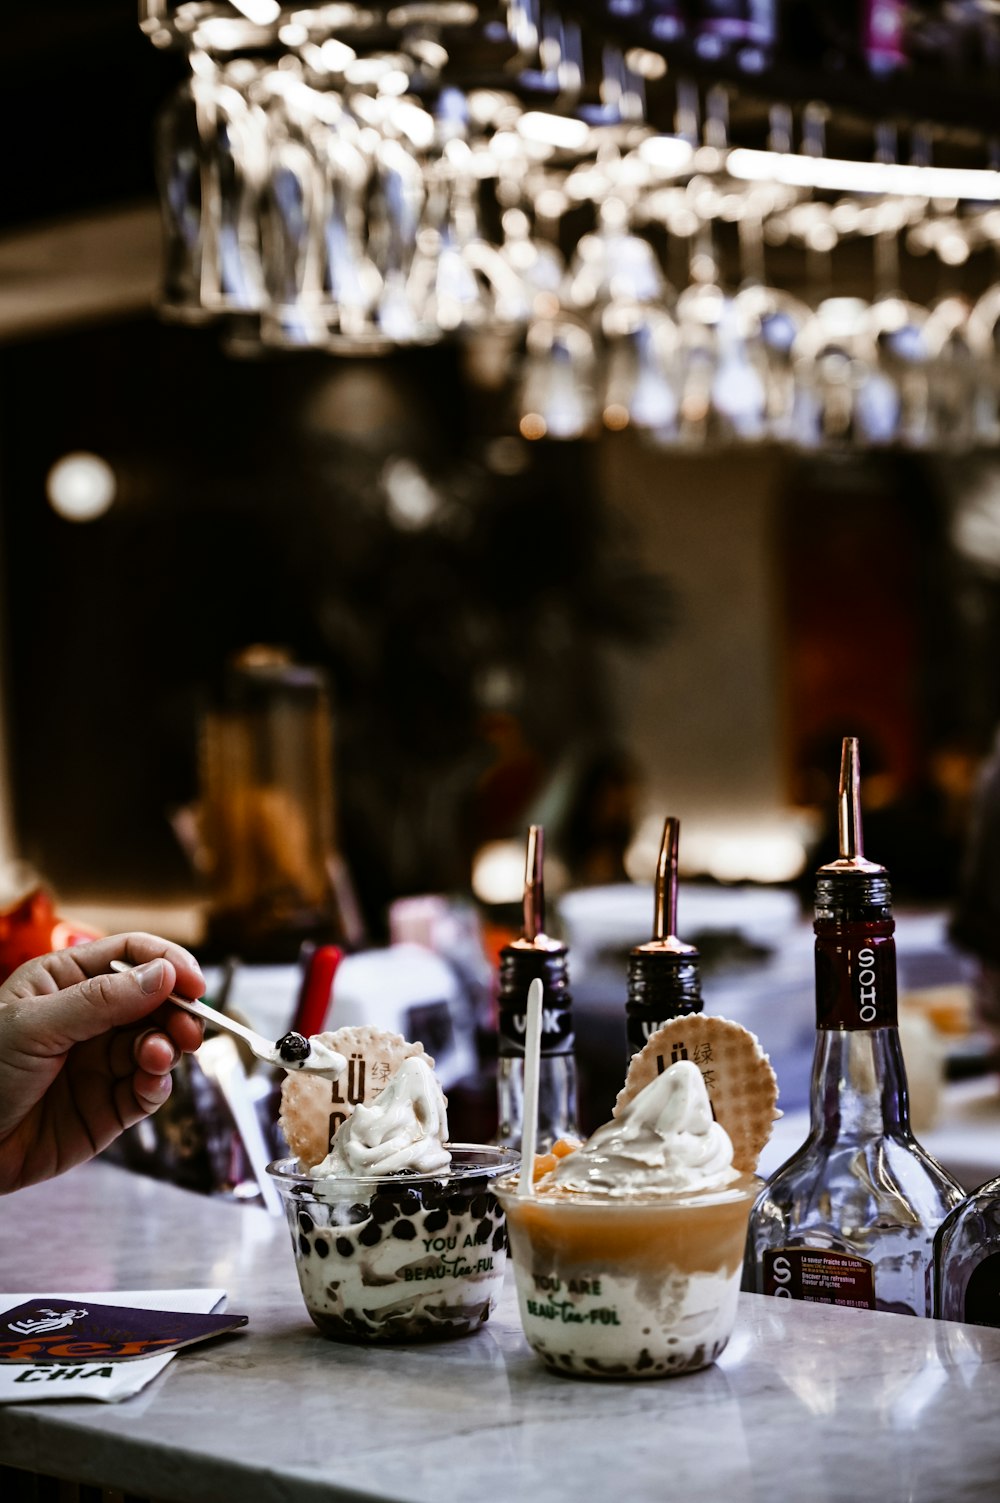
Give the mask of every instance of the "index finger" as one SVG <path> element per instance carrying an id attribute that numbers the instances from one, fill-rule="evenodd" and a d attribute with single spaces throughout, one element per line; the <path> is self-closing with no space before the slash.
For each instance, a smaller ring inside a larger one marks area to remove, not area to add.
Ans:
<path id="1" fill-rule="evenodd" d="M 133 966 L 162 957 L 173 966 L 176 977 L 176 989 L 181 995 L 195 1000 L 203 995 L 206 989 L 206 982 L 197 961 L 185 948 L 151 934 L 136 931 L 103 938 L 56 952 L 29 964 L 43 968 L 60 989 L 75 985 L 84 979 L 108 973 L 112 959 L 123 960 Z"/>

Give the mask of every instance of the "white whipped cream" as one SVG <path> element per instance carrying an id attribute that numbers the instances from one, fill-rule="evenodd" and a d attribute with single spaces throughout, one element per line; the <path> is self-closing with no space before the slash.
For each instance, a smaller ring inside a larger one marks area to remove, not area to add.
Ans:
<path id="1" fill-rule="evenodd" d="M 405 1060 L 370 1104 L 358 1104 L 334 1136 L 328 1156 L 311 1173 L 316 1177 L 348 1175 L 361 1176 L 389 1175 L 407 1169 L 420 1173 L 433 1173 L 448 1167 L 452 1157 L 444 1145 L 448 1136 L 446 1102 L 436 1078 L 424 1057 L 414 1056 Z"/>
<path id="2" fill-rule="evenodd" d="M 346 1057 L 325 1043 L 320 1035 L 310 1035 L 307 1041 L 309 1045 L 309 1053 L 304 1059 L 290 1061 L 284 1058 L 277 1046 L 271 1052 L 271 1057 L 274 1063 L 288 1072 L 304 1071 L 332 1081 L 340 1079 L 347 1071 L 348 1061 Z"/>
<path id="3" fill-rule="evenodd" d="M 616 1119 L 597 1129 L 581 1148 L 563 1157 L 540 1185 L 624 1197 L 638 1193 L 669 1194 L 720 1187 L 739 1177 L 732 1165 L 732 1142 L 723 1127 L 715 1121 L 700 1069 L 689 1060 L 680 1060 L 671 1065 L 637 1094 Z"/>

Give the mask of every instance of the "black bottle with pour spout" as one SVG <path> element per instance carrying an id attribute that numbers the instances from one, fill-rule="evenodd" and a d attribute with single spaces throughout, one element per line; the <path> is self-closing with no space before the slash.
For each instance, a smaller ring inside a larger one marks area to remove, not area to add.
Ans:
<path id="1" fill-rule="evenodd" d="M 641 1050 L 654 1032 L 673 1018 L 702 1012 L 699 949 L 677 938 L 678 859 L 680 820 L 670 815 L 665 821 L 654 886 L 654 923 L 652 939 L 630 951 L 626 1024 L 629 1057 Z"/>
<path id="2" fill-rule="evenodd" d="M 577 1097 L 572 1000 L 569 989 L 568 950 L 562 942 L 545 933 L 544 865 L 544 832 L 541 826 L 531 826 L 528 835 L 521 935 L 500 952 L 498 1010 L 498 1144 L 520 1149 L 523 1117 L 524 1049 L 528 989 L 535 978 L 541 979 L 544 988 L 539 1090 L 537 1148 L 543 1152 L 559 1138 L 577 1135 Z"/>

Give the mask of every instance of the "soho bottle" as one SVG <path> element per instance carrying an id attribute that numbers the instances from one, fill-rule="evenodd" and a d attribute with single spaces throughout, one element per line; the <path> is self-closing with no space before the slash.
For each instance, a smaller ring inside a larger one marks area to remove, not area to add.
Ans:
<path id="1" fill-rule="evenodd" d="M 861 834 L 858 740 L 844 740 L 839 793 L 840 857 L 817 872 L 815 918 L 817 1035 L 812 1076 L 810 1133 L 804 1145 L 771 1178 L 750 1214 L 744 1287 L 756 1292 L 837 1305 L 919 1315 L 934 1315 L 932 1244 L 936 1229 L 965 1192 L 917 1143 L 910 1130 L 906 1078 L 897 1028 L 895 955 L 889 879 L 886 869 L 864 859 Z"/>
<path id="2" fill-rule="evenodd" d="M 544 988 L 538 1112 L 537 1150 L 544 1151 L 559 1138 L 576 1136 L 577 1100 L 573 1021 L 566 945 L 545 933 L 544 872 L 544 833 L 541 826 L 530 826 L 528 837 L 521 936 L 500 951 L 498 1017 L 498 1144 L 520 1150 L 523 1115 L 524 1046 L 527 993 L 532 980 L 541 978 Z"/>
<path id="3" fill-rule="evenodd" d="M 672 1018 L 702 1012 L 699 954 L 697 948 L 677 938 L 678 856 L 680 821 L 671 815 L 665 821 L 654 886 L 654 922 L 652 939 L 632 950 L 629 957 L 626 1027 L 629 1057 L 641 1050 L 652 1034 Z"/>

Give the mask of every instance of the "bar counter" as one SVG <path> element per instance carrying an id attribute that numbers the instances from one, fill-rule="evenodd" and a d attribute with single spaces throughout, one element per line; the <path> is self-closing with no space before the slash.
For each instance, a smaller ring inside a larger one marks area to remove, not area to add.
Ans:
<path id="1" fill-rule="evenodd" d="M 0 1201 L 0 1285 L 6 1293 L 220 1286 L 229 1290 L 229 1308 L 251 1317 L 244 1334 L 181 1352 L 144 1392 L 117 1405 L 69 1402 L 0 1407 L 0 1463 L 179 1503 L 309 1503 L 313 1500 L 389 1500 L 406 1503 L 614 1500 L 809 1498 L 811 1503 L 877 1498 L 884 1503 L 948 1503 L 994 1496 L 1000 1474 L 1000 1331 L 742 1295 L 737 1332 L 717 1366 L 696 1374 L 648 1383 L 581 1382 L 552 1376 L 533 1358 L 521 1335 L 510 1279 L 498 1314 L 474 1337 L 438 1345 L 374 1349 L 331 1344 L 312 1329 L 302 1305 L 286 1226 L 257 1208 L 212 1200 L 98 1162 Z"/>

